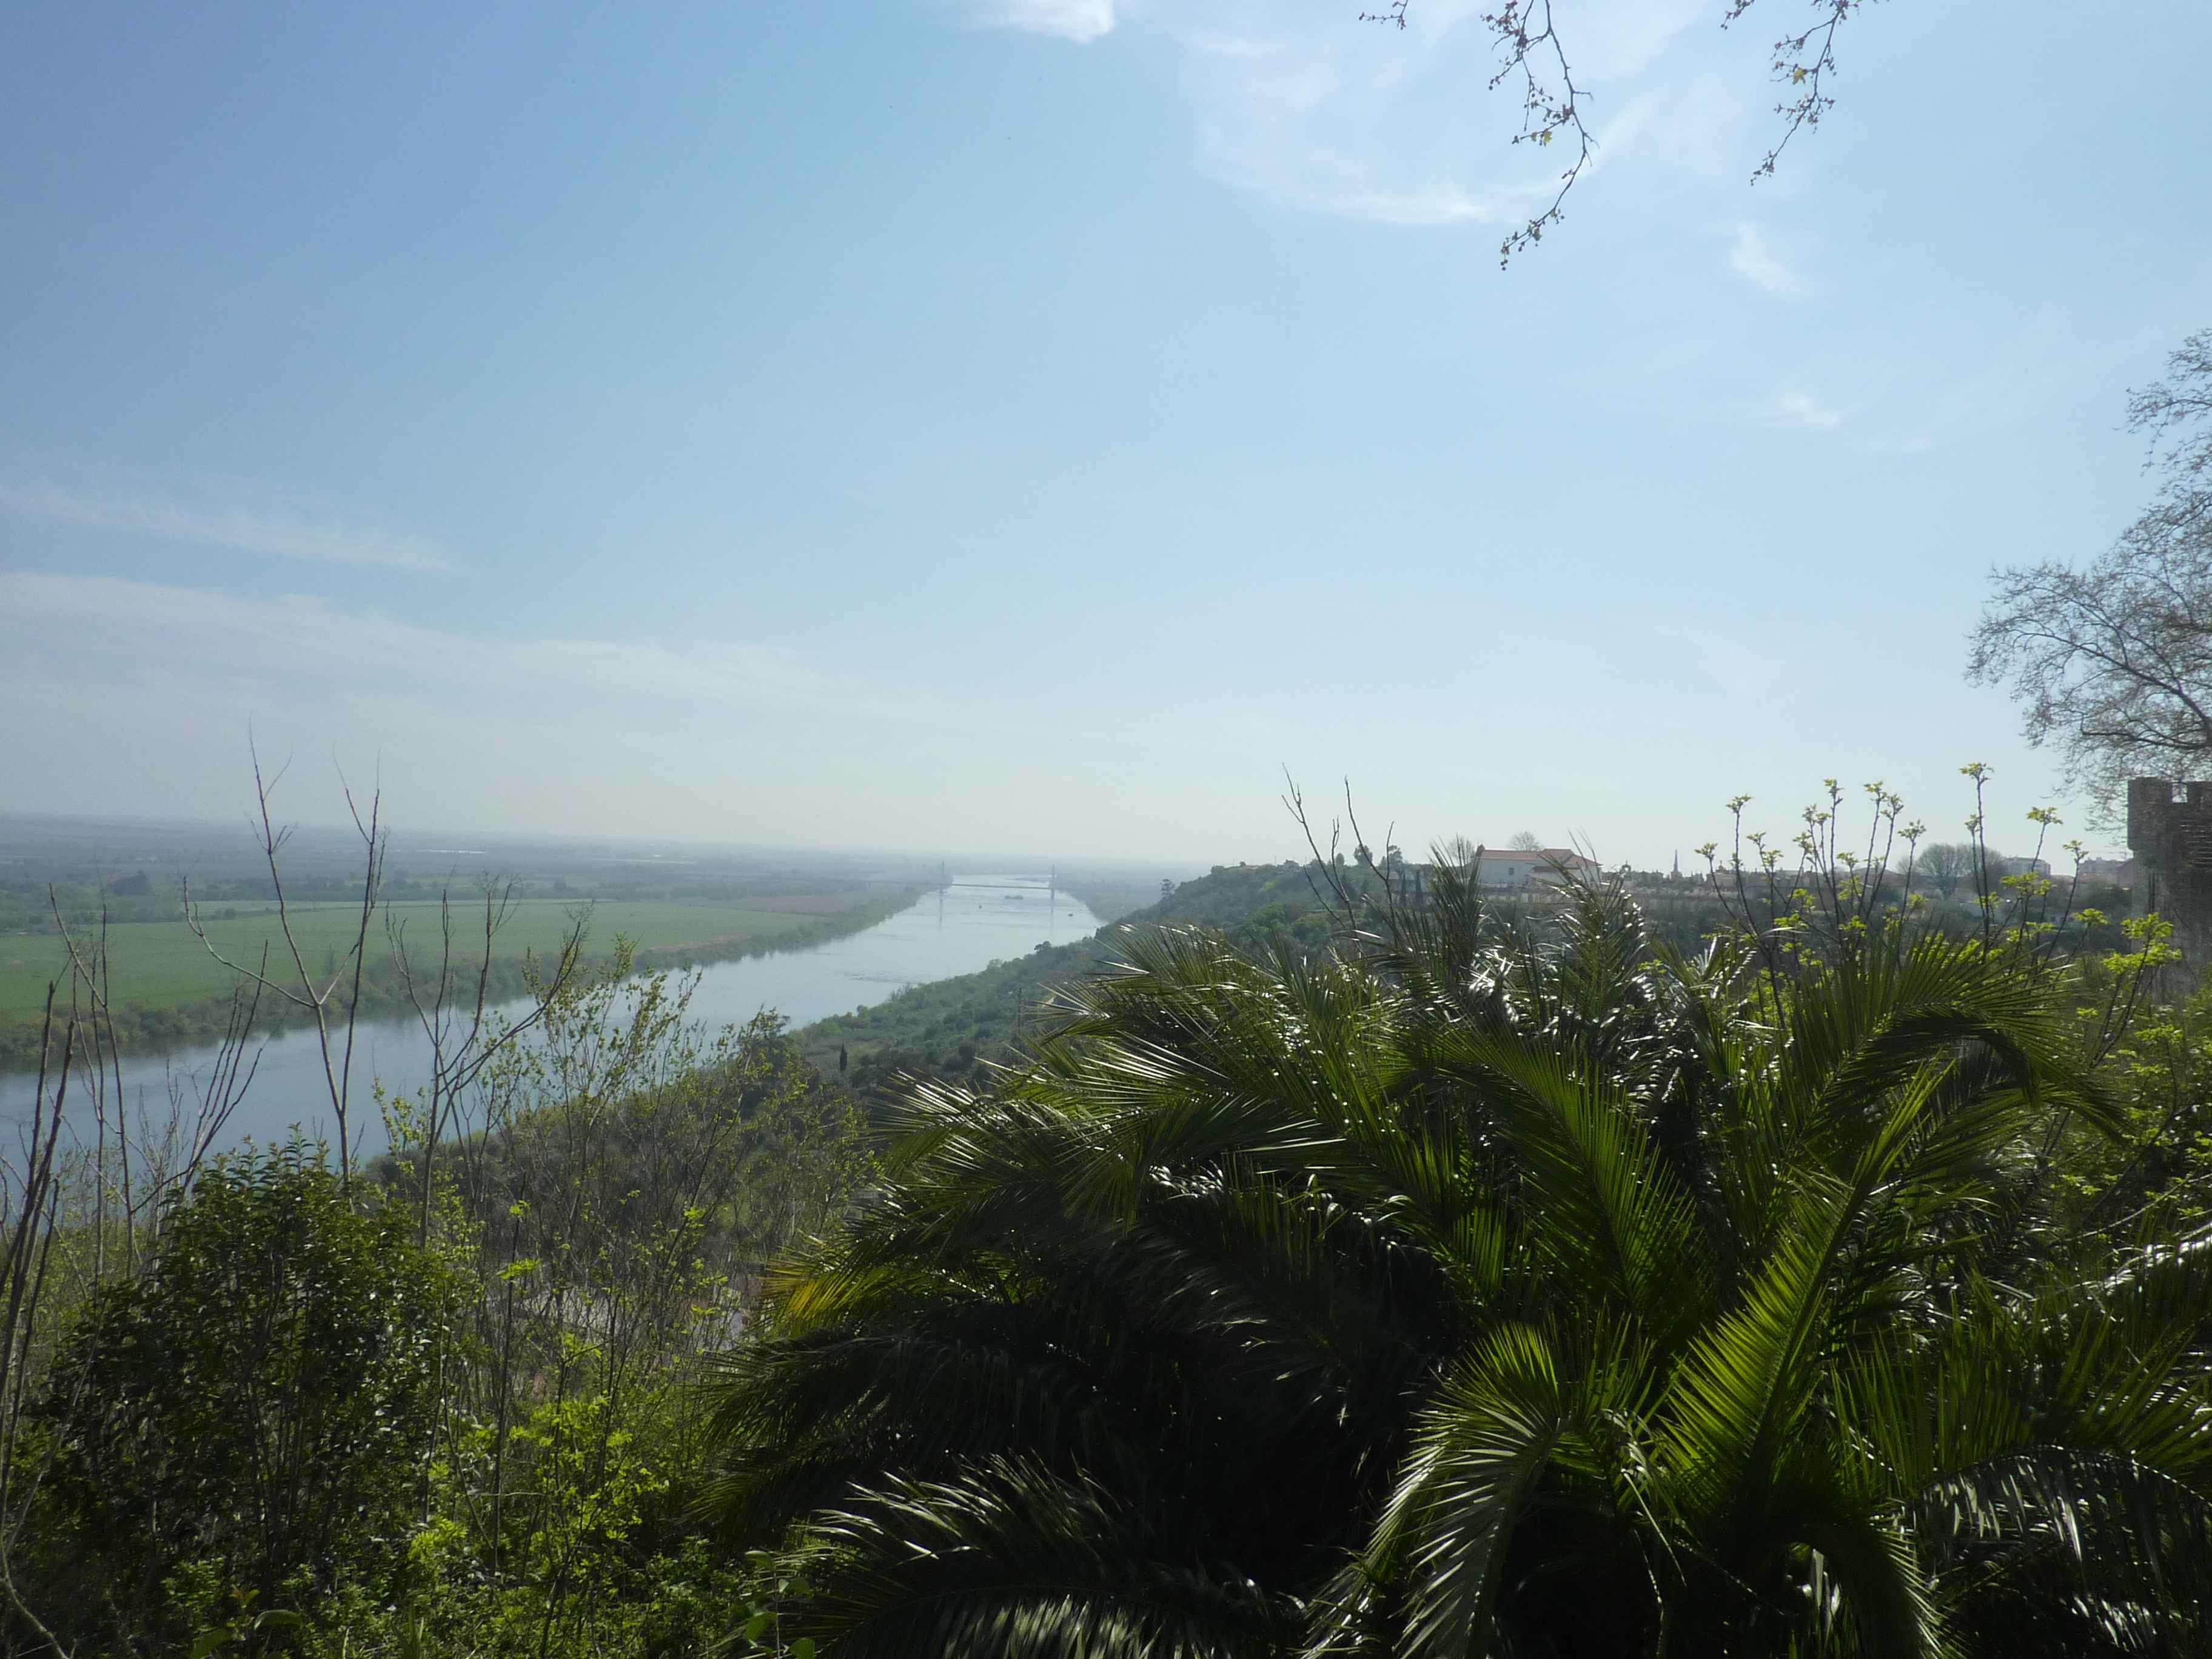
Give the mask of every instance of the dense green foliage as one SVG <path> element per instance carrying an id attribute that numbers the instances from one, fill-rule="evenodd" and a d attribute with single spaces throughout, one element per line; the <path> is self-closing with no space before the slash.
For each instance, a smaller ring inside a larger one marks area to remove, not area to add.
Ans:
<path id="1" fill-rule="evenodd" d="M 245 1155 L 207 1170 L 165 1224 L 161 1249 L 143 1276 L 102 1288 L 76 1317 L 44 1391 L 39 1425 L 51 1435 L 52 1464 L 35 1570 L 48 1577 L 48 1623 L 77 1640 L 120 1648 L 133 1639 L 180 1644 L 208 1618 L 311 1606 L 342 1581 L 386 1585 L 402 1565 L 434 1419 L 434 1392 L 439 1354 L 456 1310 L 459 1281 L 410 1236 L 399 1212 L 358 1211 L 320 1160 L 295 1145 L 266 1156 Z"/>
<path id="2" fill-rule="evenodd" d="M 535 1029 L 441 1097 L 386 1101 L 392 1152 L 347 1173 L 301 1147 L 205 1168 L 137 1236 L 65 1225 L 50 1249 L 63 1316 L 25 1347 L 27 1405 L 0 1480 L 0 1583 L 9 1650 L 343 1655 L 1161 1655 L 2177 1653 L 2200 1650 L 2212 1496 L 2205 1226 L 2212 1218 L 2212 997 L 2163 997 L 2161 924 L 2070 917 L 2031 880 L 1966 913 L 1898 906 L 1880 878 L 1790 881 L 1734 921 L 1713 902 L 1694 949 L 1619 884 L 1499 905 L 1446 863 L 1419 908 L 1311 866 L 1231 867 L 1181 886 L 1127 927 L 897 1000 L 876 1030 L 981 1042 L 900 1083 L 877 1048 L 839 1076 L 820 1032 L 693 1028 L 681 980 L 613 964 L 560 987 Z"/>
<path id="3" fill-rule="evenodd" d="M 502 1052 L 481 1073 L 434 1146 L 418 1099 L 386 1102 L 393 1151 L 345 1182 L 316 1148 L 243 1156 L 206 1168 L 159 1219 L 138 1260 L 84 1301 L 34 1389 L 15 1455 L 15 1510 L 0 1513 L 0 1559 L 17 1601 L 0 1625 L 11 1650 L 114 1654 L 224 1647 L 330 1654 L 697 1654 L 762 1617 L 764 1641 L 733 1651 L 775 1650 L 776 1575 L 709 1547 L 692 1514 L 711 1450 L 693 1390 L 702 1353 L 733 1340 L 754 1300 L 759 1262 L 822 1226 L 833 1204 L 873 1177 L 851 1097 L 816 1073 L 773 1016 L 716 1036 L 687 1023 L 684 982 L 617 963 L 560 996 L 533 1042 Z M 55 1280 L 82 1277 L 89 1239 L 82 1228 L 58 1236 Z"/>
<path id="4" fill-rule="evenodd" d="M 1127 932 L 1194 925 L 1214 930 L 1239 948 L 1255 949 L 1285 942 L 1303 954 L 1332 948 L 1340 918 L 1332 917 L 1335 898 L 1318 863 L 1215 866 L 1207 875 L 1182 882 L 1091 939 L 1048 946 L 972 973 L 914 987 L 867 1008 L 815 1023 L 800 1031 L 810 1058 L 827 1071 L 844 1065 L 852 1090 L 864 1101 L 892 1100 L 916 1079 L 985 1087 L 996 1067 L 1015 1061 L 1024 1042 L 1054 1027 L 1056 988 L 1108 970 Z M 1659 945 L 1691 954 L 1737 925 L 1709 878 L 1644 880 L 1636 891 L 1645 932 Z M 2108 950 L 2121 939 L 2112 918 L 2126 915 L 2128 895 L 2107 884 L 2088 884 L 2076 896 L 2069 943 L 2088 951 Z M 1923 920 L 1962 936 L 1978 928 L 1980 913 L 1970 885 L 1958 902 L 1934 905 Z M 1380 920 L 1381 888 L 1368 872 L 1339 866 L 1336 872 L 1364 918 Z M 1778 879 L 1769 912 L 1790 908 L 1795 876 Z"/>
<path id="5" fill-rule="evenodd" d="M 2095 1065 L 2112 1026 L 2029 924 L 1992 947 L 1837 908 L 1783 961 L 1737 943 L 1692 957 L 1658 948 L 1619 890 L 1585 890 L 1546 940 L 1496 918 L 1447 874 L 1439 901 L 1333 957 L 1240 951 L 1195 931 L 1129 942 L 1124 969 L 1078 988 L 1076 1015 L 1027 1067 L 989 1093 L 925 1088 L 906 1106 L 882 1195 L 795 1259 L 774 1289 L 772 1336 L 728 1356 L 717 1407 L 729 1463 L 718 1498 L 736 1535 L 787 1547 L 818 1590 L 799 1623 L 846 1655 L 2177 1652 L 2198 1649 L 2212 1510 L 2208 1253 L 2146 1188 L 2114 1211 L 2142 1126 Z M 2154 955 L 2103 970 L 2133 986 Z"/>

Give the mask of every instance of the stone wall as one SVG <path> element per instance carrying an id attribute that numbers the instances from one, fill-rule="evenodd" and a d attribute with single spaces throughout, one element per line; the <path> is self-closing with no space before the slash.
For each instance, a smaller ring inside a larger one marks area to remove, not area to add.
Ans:
<path id="1" fill-rule="evenodd" d="M 2177 939 L 2193 962 L 2203 963 L 2212 939 L 2212 782 L 2140 777 L 2130 781 L 2127 823 L 2129 848 L 2148 879 L 2148 892 L 2137 895 L 2138 908 L 2157 909 L 2174 923 Z"/>

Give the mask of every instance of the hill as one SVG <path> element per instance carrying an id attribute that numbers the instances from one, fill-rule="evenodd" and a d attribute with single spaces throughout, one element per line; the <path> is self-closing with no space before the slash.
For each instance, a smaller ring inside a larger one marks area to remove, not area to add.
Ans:
<path id="1" fill-rule="evenodd" d="M 1306 951 L 1320 948 L 1331 935 L 1322 872 L 1316 864 L 1286 863 L 1215 866 L 1207 875 L 1187 880 L 1082 940 L 1035 951 L 974 973 L 914 988 L 873 1006 L 805 1026 L 795 1033 L 807 1057 L 828 1075 L 842 1072 L 854 1091 L 866 1099 L 903 1074 L 978 1084 L 1048 1017 L 1048 1002 L 1054 988 L 1095 974 L 1131 930 L 1192 924 L 1219 930 L 1241 947 L 1280 935 Z M 1723 922 L 1721 908 L 1709 890 L 1693 884 L 1674 891 L 1641 894 L 1654 939 L 1692 953 Z M 1340 872 L 1363 901 L 1378 896 L 1374 878 L 1350 868 Z M 1067 886 L 1106 915 L 1073 878 Z"/>

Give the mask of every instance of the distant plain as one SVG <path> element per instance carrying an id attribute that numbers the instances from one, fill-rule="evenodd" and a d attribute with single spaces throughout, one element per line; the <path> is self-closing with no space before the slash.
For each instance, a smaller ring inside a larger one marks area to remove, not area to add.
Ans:
<path id="1" fill-rule="evenodd" d="M 766 909 L 708 902 L 601 901 L 590 907 L 588 950 L 595 957 L 610 951 L 619 935 L 644 951 L 717 951 L 763 945 L 805 929 L 810 915 L 832 914 L 843 907 L 826 896 L 821 910 Z M 109 972 L 118 998 L 143 1007 L 178 1006 L 226 994 L 234 978 L 182 921 L 118 925 L 107 932 Z M 211 907 L 204 918 L 209 940 L 232 962 L 256 966 L 267 948 L 271 977 L 298 983 L 274 905 L 258 902 Z M 0 1018 L 37 1016 L 48 983 L 67 967 L 64 940 L 51 933 L 0 935 Z M 310 974 L 319 980 L 335 973 L 350 949 L 361 922 L 358 905 L 312 902 L 292 906 L 292 932 Z M 495 939 L 495 959 L 517 959 L 532 951 L 543 957 L 557 949 L 579 905 L 574 899 L 517 900 Z M 371 925 L 368 959 L 372 969 L 392 957 L 384 918 L 399 925 L 418 973 L 434 971 L 440 951 L 438 904 L 417 900 L 383 906 Z M 453 911 L 454 959 L 472 964 L 481 961 L 482 908 L 457 902 Z"/>

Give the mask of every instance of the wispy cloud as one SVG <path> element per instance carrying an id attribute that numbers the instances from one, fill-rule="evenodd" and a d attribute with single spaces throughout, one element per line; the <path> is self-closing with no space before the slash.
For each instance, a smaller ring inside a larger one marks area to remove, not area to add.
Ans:
<path id="1" fill-rule="evenodd" d="M 1801 387 L 1787 387 L 1778 390 L 1759 411 L 1761 422 L 1771 429 L 1794 431 L 1833 431 L 1841 426 L 1848 417 L 1848 411 L 1831 404 Z"/>
<path id="2" fill-rule="evenodd" d="M 1730 270 L 1747 282 L 1776 297 L 1792 299 L 1808 297 L 1814 290 L 1811 282 L 1777 245 L 1771 236 L 1760 227 L 1746 222 L 1735 226 L 1726 259 Z"/>
<path id="3" fill-rule="evenodd" d="M 1088 43 L 1111 33 L 1116 23 L 1115 0 L 981 0 L 975 10 L 976 20 L 987 27 L 1001 27 L 1053 36 L 1079 43 Z"/>
<path id="4" fill-rule="evenodd" d="M 177 586 L 30 571 L 0 572 L 0 615 L 19 624 L 37 623 L 40 637 L 72 641 L 86 659 L 139 661 L 162 654 L 160 640 L 190 641 L 180 667 L 204 658 L 244 665 L 270 690 L 293 684 L 338 690 L 396 679 L 474 700 L 569 707 L 588 701 L 763 708 L 787 713 L 840 713 L 878 720 L 939 725 L 950 717 L 944 705 L 925 696 L 891 695 L 819 671 L 785 648 L 741 642 L 692 644 L 580 638 L 502 639 L 432 628 L 307 596 L 246 597 Z"/>
<path id="5" fill-rule="evenodd" d="M 1559 150 L 1511 144 L 1522 112 L 1513 90 L 1484 91 L 1497 61 L 1485 0 L 1422 0 L 1406 29 L 1365 27 L 1337 0 L 1181 0 L 1175 7 L 1123 7 L 1126 27 L 1164 33 L 1182 49 L 1183 77 L 1205 167 L 1223 180 L 1296 210 L 1389 225 L 1437 227 L 1516 222 L 1549 205 L 1563 165 Z M 1688 95 L 1659 65 L 1674 40 L 1711 14 L 1707 0 L 1591 0 L 1578 8 L 1574 50 L 1600 122 L 1594 167 L 1633 151 L 1683 162 L 1682 128 L 1735 119 L 1735 100 Z M 1663 127 L 1666 144 L 1651 145 L 1645 128 Z M 1687 146 L 1700 157 L 1711 144 Z"/>
<path id="6" fill-rule="evenodd" d="M 1366 26 L 1342 0 L 1177 0 L 1170 6 L 1132 0 L 960 0 L 969 21 L 1087 43 L 1118 29 L 1162 35 L 1177 47 L 1203 166 L 1223 181 L 1297 210 L 1394 226 L 1431 227 L 1517 222 L 1550 204 L 1564 164 L 1558 150 L 1511 143 L 1523 114 L 1513 88 L 1485 88 L 1498 64 L 1494 33 L 1483 21 L 1492 0 L 1421 0 L 1403 29 Z M 1689 30 L 1711 20 L 1711 0 L 1580 0 L 1569 45 L 1596 125 L 1599 147 L 1583 176 L 1632 152 L 1687 171 L 1737 171 L 1743 166 L 1741 128 L 1753 100 L 1675 64 L 1669 50 Z"/>
<path id="7" fill-rule="evenodd" d="M 1188 27 L 1182 34 L 1187 88 L 1196 114 L 1201 155 L 1215 176 L 1291 208 L 1391 225 L 1431 226 L 1494 222 L 1511 216 L 1515 207 L 1506 190 L 1463 177 L 1474 147 L 1458 129 L 1465 118 L 1446 118 L 1446 131 L 1436 131 L 1421 84 L 1431 64 L 1435 38 L 1419 29 L 1384 38 L 1341 27 L 1304 27 L 1279 15 L 1238 15 L 1239 7 L 1205 9 L 1232 14 L 1212 25 Z"/>
<path id="8" fill-rule="evenodd" d="M 421 537 L 372 526 L 339 522 L 275 506 L 214 501 L 204 489 L 152 486 L 142 480 L 100 477 L 65 483 L 57 477 L 0 477 L 0 511 L 12 515 L 283 558 L 417 571 L 443 570 L 447 562 L 437 546 Z"/>

